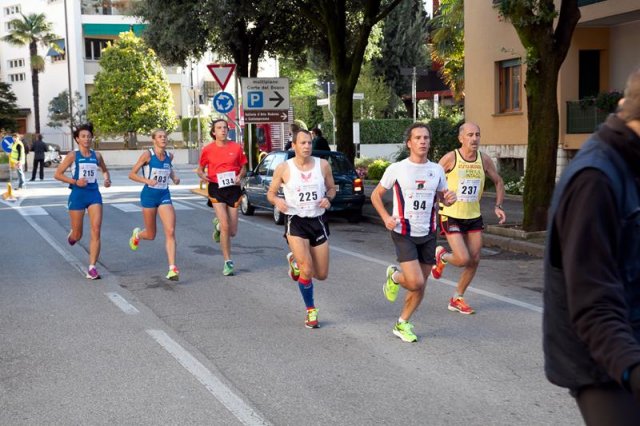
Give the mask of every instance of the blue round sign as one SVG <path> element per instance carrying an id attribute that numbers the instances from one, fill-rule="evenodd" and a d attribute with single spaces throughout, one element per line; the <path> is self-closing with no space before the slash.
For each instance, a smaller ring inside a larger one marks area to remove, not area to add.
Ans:
<path id="1" fill-rule="evenodd" d="M 14 142 L 14 140 L 12 136 L 5 136 L 2 140 L 2 148 L 6 153 L 10 153 L 11 151 L 12 146 Z"/>
<path id="2" fill-rule="evenodd" d="M 235 102 L 233 97 L 230 93 L 226 92 L 218 92 L 214 97 L 212 102 L 214 108 L 217 112 L 226 114 L 233 110 Z"/>

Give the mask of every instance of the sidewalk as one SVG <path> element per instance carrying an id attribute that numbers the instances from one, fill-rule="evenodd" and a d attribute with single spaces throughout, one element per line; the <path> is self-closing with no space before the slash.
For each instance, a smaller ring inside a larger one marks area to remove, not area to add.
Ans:
<path id="1" fill-rule="evenodd" d="M 483 194 L 481 202 L 481 210 L 485 225 L 485 230 L 483 234 L 483 243 L 485 247 L 497 247 L 503 250 L 525 254 L 538 257 L 543 257 L 545 240 L 543 236 L 529 239 L 524 239 L 496 234 L 497 219 L 494 212 L 495 200 L 495 193 L 488 192 Z M 506 195 L 503 203 L 503 207 L 507 217 L 507 224 L 521 224 L 523 216 L 522 196 Z M 382 224 L 382 222 L 372 205 L 370 200 L 370 196 L 376 184 L 371 182 L 366 182 L 365 187 L 366 200 L 363 209 L 363 217 L 369 222 Z M 383 200 L 388 211 L 392 211 L 392 190 L 388 190 L 384 195 Z"/>

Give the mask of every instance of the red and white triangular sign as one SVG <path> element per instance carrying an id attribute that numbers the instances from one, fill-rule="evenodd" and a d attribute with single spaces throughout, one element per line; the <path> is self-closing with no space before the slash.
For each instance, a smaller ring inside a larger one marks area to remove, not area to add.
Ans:
<path id="1" fill-rule="evenodd" d="M 231 76 L 236 68 L 236 64 L 208 64 L 207 67 L 219 85 L 220 85 L 222 90 L 224 90 L 229 81 Z"/>

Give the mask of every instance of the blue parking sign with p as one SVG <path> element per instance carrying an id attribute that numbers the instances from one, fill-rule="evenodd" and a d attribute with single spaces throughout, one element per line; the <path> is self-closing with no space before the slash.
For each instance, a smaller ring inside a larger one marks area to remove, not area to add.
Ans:
<path id="1" fill-rule="evenodd" d="M 264 104 L 263 96 L 264 96 L 263 92 L 261 91 L 252 91 L 247 93 L 248 104 L 248 108 L 263 108 Z"/>

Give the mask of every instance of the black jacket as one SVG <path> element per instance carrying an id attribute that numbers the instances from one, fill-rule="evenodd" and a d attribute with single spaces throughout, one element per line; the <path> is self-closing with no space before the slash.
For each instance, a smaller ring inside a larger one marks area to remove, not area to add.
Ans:
<path id="1" fill-rule="evenodd" d="M 47 151 L 47 147 L 45 143 L 43 141 L 39 140 L 35 140 L 32 145 L 32 150 L 34 153 L 34 159 L 37 160 L 44 160 L 45 158 L 45 152 Z"/>
<path id="2" fill-rule="evenodd" d="M 640 362 L 640 138 L 613 114 L 590 139 L 570 164 L 557 185 L 551 207 L 544 264 L 545 272 L 543 335 L 546 375 L 552 383 L 574 390 L 589 385 L 596 385 L 614 381 L 622 383 L 623 373 Z"/>

